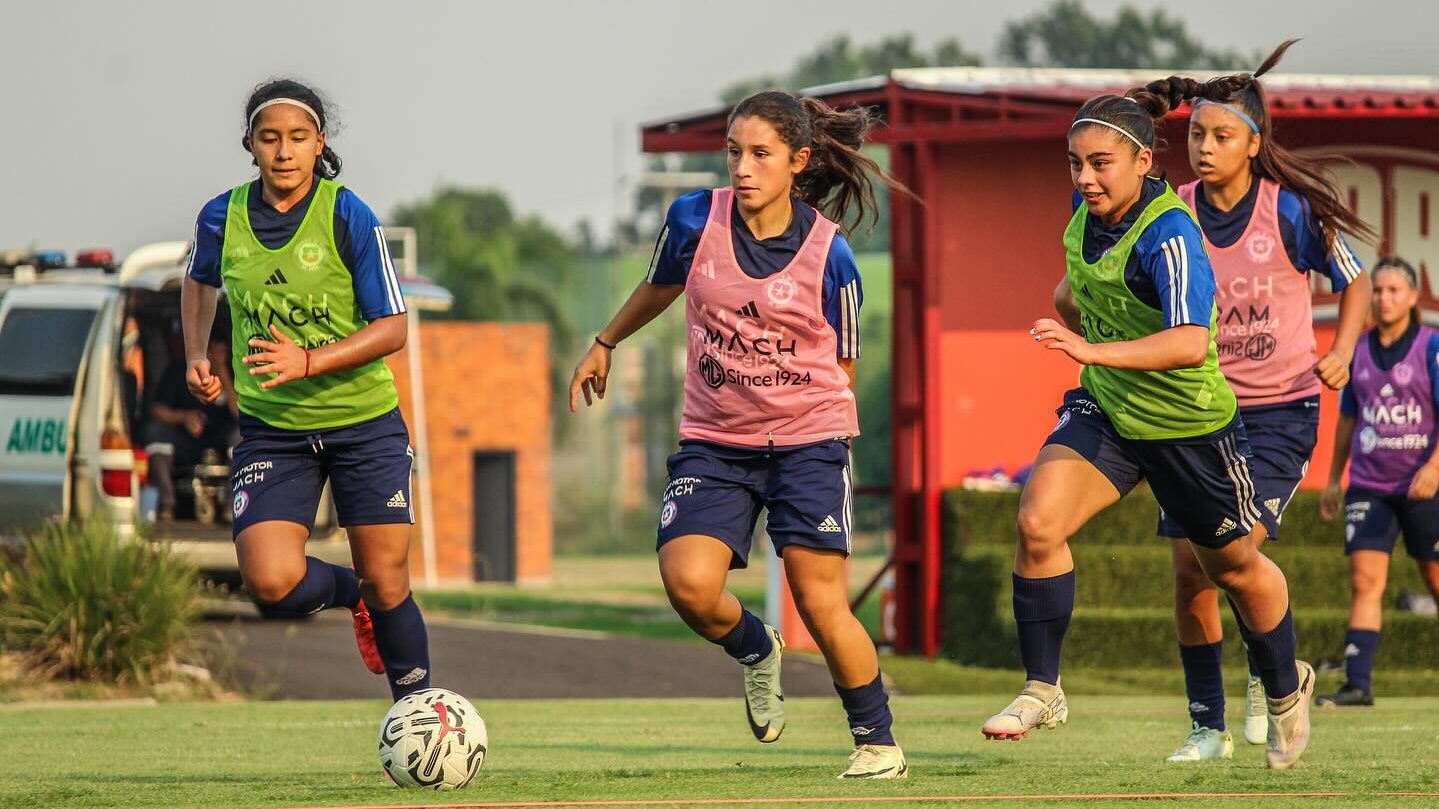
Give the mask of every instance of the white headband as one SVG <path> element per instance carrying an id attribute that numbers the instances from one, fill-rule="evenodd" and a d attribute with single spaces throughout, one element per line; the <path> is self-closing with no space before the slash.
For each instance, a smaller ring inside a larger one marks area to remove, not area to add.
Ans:
<path id="1" fill-rule="evenodd" d="M 1149 148 L 1140 142 L 1138 138 L 1126 130 L 1112 123 L 1098 119 L 1092 118 L 1081 118 L 1073 122 L 1070 130 L 1081 124 L 1090 123 L 1100 125 L 1111 129 L 1120 133 L 1136 144 L 1141 149 Z"/>
<path id="2" fill-rule="evenodd" d="M 280 104 L 288 104 L 298 107 L 308 114 L 316 124 L 317 130 L 323 132 L 324 128 L 318 115 L 313 108 L 301 101 L 292 98 L 282 97 L 266 101 L 257 106 L 250 116 L 248 124 L 248 130 L 253 130 L 255 122 L 261 111 L 269 107 Z"/>

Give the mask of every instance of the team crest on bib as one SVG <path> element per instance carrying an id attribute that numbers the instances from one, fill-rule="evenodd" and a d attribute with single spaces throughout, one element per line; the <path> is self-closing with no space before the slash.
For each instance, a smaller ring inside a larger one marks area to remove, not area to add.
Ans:
<path id="1" fill-rule="evenodd" d="M 766 288 L 767 297 L 772 305 L 784 305 L 793 299 L 797 292 L 797 285 L 793 279 L 786 277 L 778 277 L 770 281 Z"/>
<path id="2" fill-rule="evenodd" d="M 317 241 L 305 241 L 295 247 L 295 257 L 308 270 L 316 269 L 323 259 L 324 253 L 323 248 Z"/>
<path id="3" fill-rule="evenodd" d="M 1255 233 L 1246 242 L 1246 249 L 1251 260 L 1258 262 L 1267 261 L 1273 253 L 1275 246 L 1275 242 L 1272 236 L 1266 233 Z"/>
<path id="4" fill-rule="evenodd" d="M 1409 384 L 1413 379 L 1414 372 L 1412 366 L 1402 363 L 1397 365 L 1393 368 L 1393 372 L 1395 380 L 1401 386 Z"/>

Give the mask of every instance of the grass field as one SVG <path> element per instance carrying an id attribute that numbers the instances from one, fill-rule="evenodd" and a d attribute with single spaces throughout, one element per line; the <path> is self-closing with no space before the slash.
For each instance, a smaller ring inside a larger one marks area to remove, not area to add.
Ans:
<path id="1" fill-rule="evenodd" d="M 480 777 L 466 791 L 440 794 L 397 790 L 381 776 L 375 752 L 376 725 L 386 705 L 378 702 L 314 702 L 5 708 L 0 711 L 0 807 L 79 807 L 286 807 L 599 800 L 709 801 L 718 799 L 859 798 L 1033 794 L 1236 793 L 1341 793 L 1346 798 L 1264 798 L 1262 806 L 1434 806 L 1439 797 L 1384 797 L 1384 793 L 1439 792 L 1439 698 L 1387 699 L 1373 710 L 1316 713 L 1314 744 L 1298 769 L 1280 774 L 1264 769 L 1261 749 L 1241 744 L 1234 761 L 1204 766 L 1165 765 L 1161 760 L 1181 739 L 1185 717 L 1173 698 L 1088 696 L 1072 693 L 1071 726 L 1017 743 L 985 742 L 976 730 L 983 717 L 1004 703 L 1006 695 L 897 698 L 896 730 L 909 755 L 913 775 L 905 782 L 850 783 L 835 781 L 849 742 L 839 704 L 833 699 L 792 699 L 789 726 L 781 743 L 763 748 L 750 739 L 738 701 L 496 701 L 478 705 L 490 725 L 491 754 Z M 1255 805 L 1255 799 L 1194 798 L 1179 805 Z M 861 801 L 844 805 L 926 806 L 938 803 Z M 1063 806 L 1074 800 L 1048 800 L 1004 804 Z M 1131 805 L 1133 801 L 1099 800 L 1084 806 Z"/>

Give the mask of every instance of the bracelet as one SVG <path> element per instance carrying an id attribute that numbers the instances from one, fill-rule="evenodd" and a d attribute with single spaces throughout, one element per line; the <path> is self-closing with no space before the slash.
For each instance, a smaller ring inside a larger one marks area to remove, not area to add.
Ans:
<path id="1" fill-rule="evenodd" d="M 309 378 L 310 374 L 310 366 L 311 358 L 309 349 L 304 349 L 305 357 L 305 370 L 302 379 Z"/>
<path id="2" fill-rule="evenodd" d="M 616 349 L 617 344 L 611 344 L 606 342 L 601 339 L 599 335 L 596 335 L 594 339 L 596 343 L 605 348 L 612 351 Z"/>

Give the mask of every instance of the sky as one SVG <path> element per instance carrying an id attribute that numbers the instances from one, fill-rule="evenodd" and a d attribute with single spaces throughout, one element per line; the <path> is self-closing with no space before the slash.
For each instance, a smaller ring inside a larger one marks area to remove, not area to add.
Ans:
<path id="1" fill-rule="evenodd" d="M 445 184 L 503 189 L 520 214 L 537 214 L 568 233 L 584 218 L 601 234 L 628 209 L 629 183 L 642 166 L 637 131 L 642 123 L 715 106 L 720 88 L 749 75 L 783 72 L 821 40 L 845 32 L 859 44 L 910 31 L 923 49 L 951 35 L 992 64 L 1002 24 L 1047 6 L 1048 0 L 976 3 L 959 0 L 798 0 L 754 5 L 645 0 L 527 0 L 521 3 L 357 0 L 306 3 L 133 0 L 126 3 L 0 0 L 0 30 L 6 31 L 0 78 L 0 250 L 31 247 L 68 250 L 104 245 L 123 253 L 146 242 L 188 238 L 202 203 L 254 174 L 240 142 L 245 97 L 253 86 L 272 76 L 293 75 L 321 89 L 336 105 L 340 126 L 330 142 L 344 160 L 342 179 L 385 220 L 398 204 L 419 200 Z M 1141 9 L 1163 8 L 1215 47 L 1265 52 L 1284 38 L 1302 36 L 1278 71 L 1439 74 L 1439 49 L 1432 47 L 1439 5 L 1418 0 L 1297 1 L 1212 0 L 1186 4 L 1130 0 Z M 1092 13 L 1108 18 L 1121 2 L 1088 0 Z"/>

